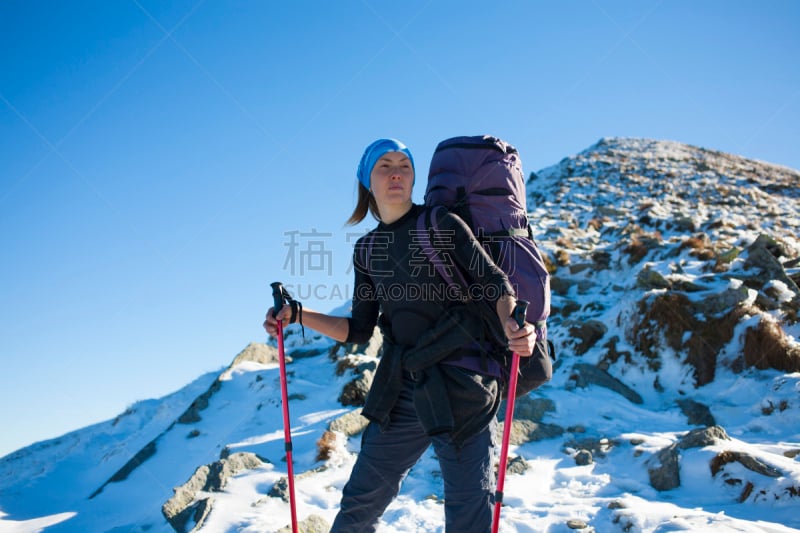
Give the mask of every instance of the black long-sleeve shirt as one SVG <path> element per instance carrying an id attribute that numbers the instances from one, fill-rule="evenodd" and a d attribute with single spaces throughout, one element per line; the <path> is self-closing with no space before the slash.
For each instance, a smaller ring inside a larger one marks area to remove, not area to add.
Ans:
<path id="1" fill-rule="evenodd" d="M 409 212 L 391 224 L 380 223 L 374 230 L 358 240 L 354 252 L 355 282 L 348 338 L 348 342 L 365 342 L 370 338 L 381 312 L 395 343 L 400 346 L 413 346 L 423 332 L 432 326 L 448 307 L 460 302 L 457 296 L 467 290 L 473 299 L 484 298 L 495 308 L 496 302 L 503 294 L 515 294 L 505 273 L 496 266 L 462 219 L 442 209 L 434 210 L 436 231 L 432 235 L 433 249 L 446 269 L 458 268 L 464 273 L 469 288 L 449 285 L 436 269 L 422 247 L 422 229 L 417 223 L 427 207 L 414 204 Z"/>

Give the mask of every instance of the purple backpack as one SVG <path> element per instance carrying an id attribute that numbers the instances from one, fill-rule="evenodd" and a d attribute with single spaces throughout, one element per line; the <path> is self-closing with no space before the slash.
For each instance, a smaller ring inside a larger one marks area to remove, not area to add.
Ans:
<path id="1" fill-rule="evenodd" d="M 518 151 L 507 142 L 491 136 L 463 136 L 445 140 L 438 145 L 432 158 L 425 197 L 425 206 L 446 208 L 461 217 L 472 230 L 494 261 L 507 275 L 519 299 L 528 301 L 527 321 L 535 325 L 538 337 L 536 357 L 529 358 L 531 364 L 527 383 L 524 368 L 518 386 L 517 396 L 534 389 L 549 379 L 550 358 L 554 356 L 554 346 L 547 339 L 546 320 L 550 312 L 550 277 L 541 254 L 534 241 L 527 216 L 525 183 Z M 423 250 L 448 284 L 464 287 L 470 285 L 459 270 L 449 271 L 434 251 L 429 238 L 422 241 Z M 435 223 L 436 217 L 427 210 L 418 220 L 419 231 L 436 231 Z M 485 311 L 490 315 L 494 313 L 494 309 Z"/>
<path id="2" fill-rule="evenodd" d="M 507 274 L 519 298 L 528 301 L 527 321 L 541 329 L 542 337 L 546 336 L 546 320 L 550 312 L 550 280 L 543 258 L 533 239 L 527 216 L 525 183 L 518 152 L 512 145 L 490 135 L 452 138 L 439 143 L 432 158 L 424 203 L 429 206 L 443 206 L 461 217 L 472 230 L 477 239 L 483 244 L 496 264 Z M 450 284 L 455 282 L 450 276 L 444 277 Z"/>

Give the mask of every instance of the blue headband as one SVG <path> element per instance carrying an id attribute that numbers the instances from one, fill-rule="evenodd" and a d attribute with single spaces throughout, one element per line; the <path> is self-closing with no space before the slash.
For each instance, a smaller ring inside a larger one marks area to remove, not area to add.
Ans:
<path id="1" fill-rule="evenodd" d="M 411 162 L 412 170 L 414 169 L 414 162 L 410 151 L 404 144 L 397 140 L 393 139 L 379 139 L 368 146 L 365 151 L 361 159 L 358 167 L 357 176 L 359 181 L 366 189 L 370 190 L 370 178 L 372 170 L 378 159 L 388 152 L 401 152 L 405 154 Z"/>

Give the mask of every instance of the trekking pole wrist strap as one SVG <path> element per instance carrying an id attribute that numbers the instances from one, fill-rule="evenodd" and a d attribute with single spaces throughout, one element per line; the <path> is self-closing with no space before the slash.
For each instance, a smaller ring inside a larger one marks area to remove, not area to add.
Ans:
<path id="1" fill-rule="evenodd" d="M 286 301 L 290 305 L 291 313 L 289 321 L 290 324 L 296 323 L 300 324 L 303 337 L 304 337 L 304 327 L 302 319 L 302 314 L 303 308 L 302 303 L 292 298 L 287 296 Z"/>

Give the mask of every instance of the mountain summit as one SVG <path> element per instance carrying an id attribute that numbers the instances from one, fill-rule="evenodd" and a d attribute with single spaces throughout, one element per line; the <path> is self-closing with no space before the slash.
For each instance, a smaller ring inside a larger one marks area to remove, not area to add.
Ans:
<path id="1" fill-rule="evenodd" d="M 606 138 L 580 153 L 530 175 L 527 185 L 529 217 L 552 274 L 553 302 L 549 328 L 558 356 L 552 382 L 518 401 L 513 424 L 510 470 L 506 482 L 503 531 L 798 531 L 800 495 L 800 288 L 800 173 L 791 169 L 681 143 L 640 139 Z M 64 532 L 278 531 L 289 524 L 278 370 L 274 345 L 250 344 L 222 372 L 206 374 L 169 397 L 136 403 L 116 418 L 0 457 L 0 530 Z M 365 420 L 358 414 L 379 357 L 380 335 L 365 345 L 341 345 L 307 331 L 304 339 L 292 325 L 286 335 L 298 512 L 306 531 L 327 531 L 357 451 Z M 385 513 L 380 532 L 443 531 L 442 489 L 436 459 L 430 451 L 410 472 L 399 497 Z"/>

